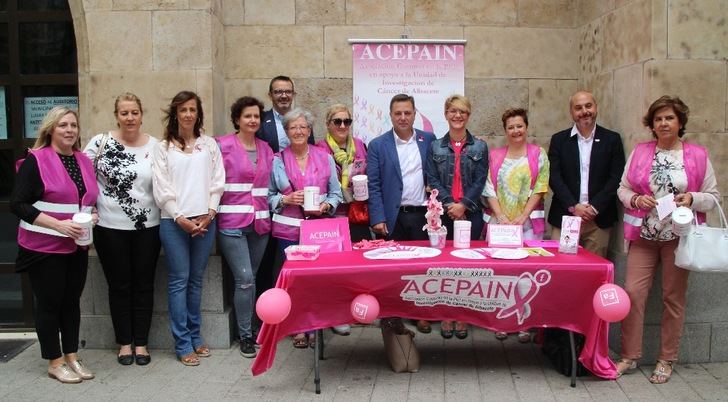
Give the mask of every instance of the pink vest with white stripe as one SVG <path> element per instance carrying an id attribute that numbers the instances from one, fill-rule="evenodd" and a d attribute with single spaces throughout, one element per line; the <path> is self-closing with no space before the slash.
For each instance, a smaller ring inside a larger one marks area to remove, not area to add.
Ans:
<path id="1" fill-rule="evenodd" d="M 649 185 L 649 178 L 654 158 L 657 141 L 652 141 L 637 144 L 634 149 L 627 175 L 627 179 L 630 185 L 635 192 L 642 195 L 653 195 Z M 707 152 L 705 148 L 694 144 L 683 142 L 683 161 L 688 181 L 687 192 L 698 192 L 703 182 L 707 166 Z M 626 208 L 623 217 L 624 238 L 628 240 L 635 240 L 639 239 L 644 217 L 648 214 L 649 210 Z M 705 222 L 705 213 L 696 212 L 699 225 Z"/>
<path id="2" fill-rule="evenodd" d="M 48 146 L 43 148 L 30 151 L 36 159 L 40 176 L 44 186 L 44 191 L 40 200 L 33 204 L 40 211 L 59 220 L 71 219 L 74 213 L 79 212 L 79 197 L 76 185 L 69 175 L 59 156 L 52 147 Z M 18 230 L 18 244 L 27 249 L 39 252 L 58 254 L 69 254 L 75 252 L 77 248 L 75 241 L 71 238 L 61 234 L 54 230 L 34 225 L 21 221 Z M 86 192 L 80 202 L 81 206 L 94 206 L 99 193 L 92 162 L 82 153 L 74 150 L 74 155 L 80 168 Z"/>
<path id="3" fill-rule="evenodd" d="M 246 227 L 254 222 L 255 231 L 259 234 L 265 234 L 270 232 L 271 226 L 270 214 L 267 202 L 267 198 L 273 154 L 271 149 L 267 143 L 257 138 L 255 140 L 257 156 L 257 166 L 253 166 L 248 156 L 248 152 L 241 146 L 236 134 L 232 133 L 224 136 L 215 138 L 220 147 L 226 176 L 225 189 L 220 202 L 218 217 L 218 229 L 237 229 Z"/>
<path id="4" fill-rule="evenodd" d="M 289 186 L 281 190 L 281 194 L 288 195 L 295 191 L 300 190 L 307 186 L 318 186 L 322 199 L 328 194 L 328 183 L 331 173 L 328 161 L 329 155 L 316 146 L 309 146 L 309 154 L 305 174 L 302 175 L 293 153 L 287 148 L 277 154 L 283 161 L 286 173 L 289 179 Z M 300 223 L 304 218 L 303 209 L 299 206 L 287 205 L 280 212 L 273 215 L 272 224 L 272 236 L 279 238 L 298 242 L 300 234 Z"/>
<path id="5" fill-rule="evenodd" d="M 491 176 L 491 180 L 497 193 L 498 173 L 502 165 L 507 154 L 507 147 L 492 149 L 489 155 L 489 171 Z M 530 187 L 532 192 L 538 177 L 539 169 L 539 158 L 541 150 L 539 146 L 529 143 L 527 146 L 527 156 L 531 176 Z M 536 206 L 529 216 L 531 221 L 533 230 L 535 234 L 540 234 L 544 232 L 545 226 L 545 217 L 543 200 Z M 486 224 L 490 219 L 491 211 L 487 207 L 483 217 Z"/>

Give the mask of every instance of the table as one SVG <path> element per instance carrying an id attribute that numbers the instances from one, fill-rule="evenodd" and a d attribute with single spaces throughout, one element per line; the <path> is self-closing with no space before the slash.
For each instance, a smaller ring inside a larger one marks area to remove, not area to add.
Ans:
<path id="1" fill-rule="evenodd" d="M 593 312 L 592 299 L 597 287 L 613 281 L 613 263 L 580 248 L 577 255 L 560 254 L 554 249 L 550 249 L 556 256 L 532 256 L 519 260 L 504 260 L 489 258 L 482 260 L 463 259 L 451 255 L 452 245 L 450 241 L 437 257 L 402 260 L 372 260 L 363 257 L 363 250 L 322 255 L 315 261 L 286 261 L 275 286 L 287 290 L 293 303 L 289 316 L 277 325 L 263 324 L 258 338 L 261 348 L 251 368 L 253 375 L 262 374 L 272 366 L 278 342 L 288 335 L 326 328 L 341 324 L 354 322 L 350 310 L 351 301 L 359 294 L 367 293 L 376 297 L 380 305 L 380 317 L 402 317 L 432 321 L 455 320 L 496 331 L 514 332 L 541 327 L 557 327 L 584 334 L 586 339 L 579 361 L 595 375 L 608 379 L 616 379 L 616 367 L 608 356 L 608 323 L 598 318 Z M 426 246 L 428 242 L 402 242 L 402 246 Z M 485 241 L 472 241 L 471 248 L 485 247 Z"/>

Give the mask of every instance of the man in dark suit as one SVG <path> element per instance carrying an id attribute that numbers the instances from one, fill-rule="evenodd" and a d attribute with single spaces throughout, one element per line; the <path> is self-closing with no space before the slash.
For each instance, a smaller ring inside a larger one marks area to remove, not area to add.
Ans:
<path id="1" fill-rule="evenodd" d="M 426 184 L 425 172 L 427 151 L 435 136 L 431 133 L 418 130 L 413 128 L 416 113 L 414 98 L 404 94 L 394 95 L 390 103 L 390 117 L 394 128 L 384 133 L 370 142 L 367 155 L 367 167 L 369 198 L 368 202 L 371 227 L 374 233 L 380 237 L 397 240 L 424 240 L 428 238 L 422 228 L 425 224 L 426 200 L 425 188 Z"/>
<path id="2" fill-rule="evenodd" d="M 287 147 L 289 142 L 282 125 L 282 117 L 291 110 L 296 94 L 293 81 L 290 77 L 284 76 L 276 76 L 270 82 L 268 95 L 272 103 L 272 108 L 264 112 L 261 118 L 261 126 L 257 133 L 257 137 L 267 142 L 275 153 Z M 314 137 L 313 131 L 308 139 L 309 144 L 314 144 Z"/>
<path id="3" fill-rule="evenodd" d="M 597 106 L 592 93 L 580 91 L 570 97 L 570 113 L 575 123 L 573 127 L 554 134 L 551 139 L 548 154 L 550 165 L 550 186 L 553 192 L 553 198 L 547 220 L 553 228 L 551 239 L 560 239 L 562 215 L 574 215 L 582 218 L 582 223 L 579 243 L 587 249 L 606 258 L 611 228 L 617 220 L 617 203 L 616 194 L 625 164 L 624 150 L 620 135 L 596 124 Z"/>

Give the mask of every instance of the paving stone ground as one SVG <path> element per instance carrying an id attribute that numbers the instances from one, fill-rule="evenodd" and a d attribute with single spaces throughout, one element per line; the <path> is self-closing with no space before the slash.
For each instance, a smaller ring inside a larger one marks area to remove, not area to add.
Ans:
<path id="1" fill-rule="evenodd" d="M 728 401 L 728 363 L 678 364 L 670 382 L 659 386 L 650 384 L 647 379 L 654 365 L 643 365 L 638 372 L 613 381 L 605 381 L 592 376 L 580 377 L 575 388 L 569 387 L 569 379 L 554 371 L 537 346 L 519 344 L 514 336 L 503 342 L 495 340 L 492 333 L 479 329 L 472 330 L 467 340 L 441 339 L 435 326 L 429 335 L 418 334 L 415 339 L 421 356 L 421 371 L 413 374 L 394 374 L 384 359 L 380 331 L 372 327 L 354 327 L 351 336 L 344 337 L 326 333 L 326 360 L 321 362 L 322 394 L 314 394 L 313 350 L 295 350 L 287 338 L 280 343 L 274 366 L 265 374 L 254 378 L 250 372 L 251 360 L 241 357 L 236 344 L 228 349 L 217 349 L 197 367 L 183 367 L 169 350 L 152 350 L 153 362 L 147 366 L 121 366 L 116 362 L 114 350 L 81 350 L 80 355 L 96 375 L 95 379 L 75 385 L 60 384 L 46 376 L 46 363 L 41 360 L 37 343 L 7 363 L 0 364 L 0 401 L 57 401 L 144 400 L 167 401 L 187 400 L 304 401 L 580 401 Z"/>

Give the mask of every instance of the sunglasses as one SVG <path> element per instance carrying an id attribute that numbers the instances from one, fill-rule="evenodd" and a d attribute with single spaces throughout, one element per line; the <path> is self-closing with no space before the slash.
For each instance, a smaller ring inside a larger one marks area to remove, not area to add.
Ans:
<path id="1" fill-rule="evenodd" d="M 350 127 L 353 121 L 351 118 L 343 119 L 339 118 L 335 118 L 329 121 L 335 125 L 336 126 L 341 126 L 342 124 L 343 123 L 345 127 Z"/>

